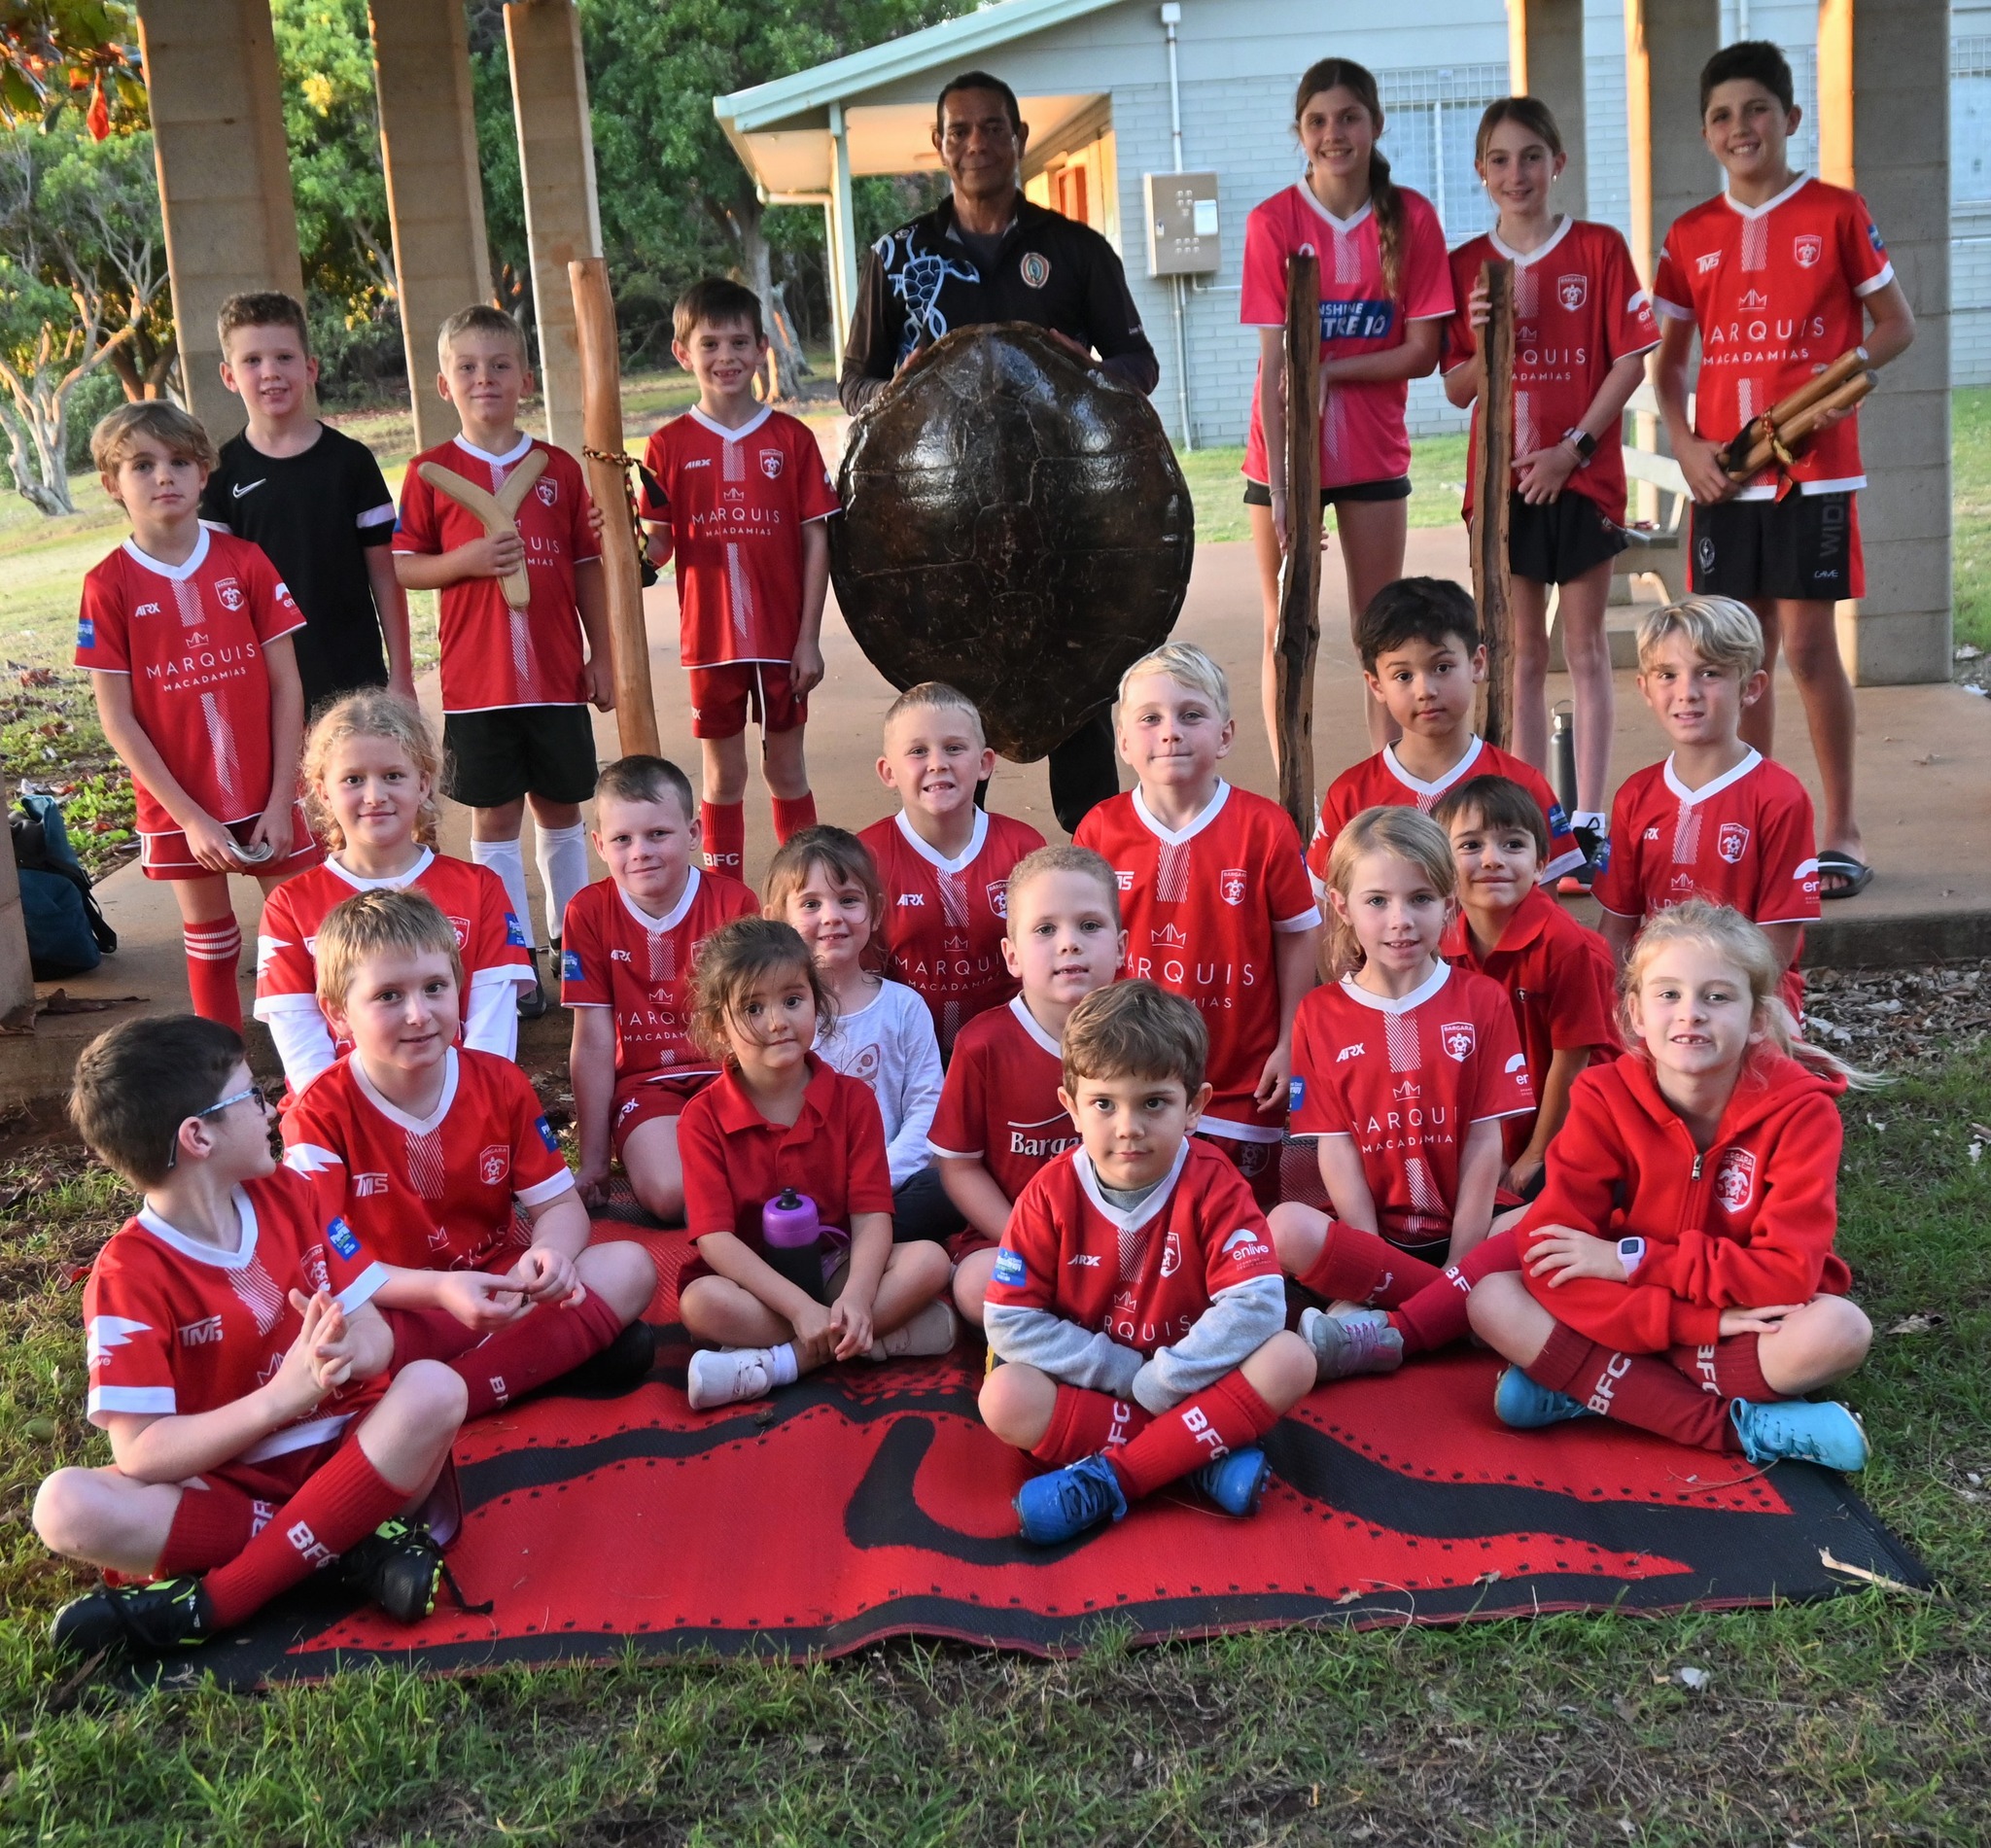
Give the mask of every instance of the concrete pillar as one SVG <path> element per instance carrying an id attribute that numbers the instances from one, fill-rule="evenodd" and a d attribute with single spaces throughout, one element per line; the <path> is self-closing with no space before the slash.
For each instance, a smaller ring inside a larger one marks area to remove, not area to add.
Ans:
<path id="1" fill-rule="evenodd" d="M 842 103 L 832 101 L 828 110 L 833 160 L 832 188 L 828 209 L 832 248 L 833 274 L 837 284 L 838 351 L 841 355 L 855 312 L 859 282 L 848 134 Z"/>
<path id="2" fill-rule="evenodd" d="M 1722 174 L 1699 136 L 1698 75 L 1721 42 L 1719 0 L 1625 0 L 1627 127 L 1632 225 L 1631 253 L 1640 276 L 1649 286 L 1663 234 L 1677 216 L 1720 189 Z"/>
<path id="3" fill-rule="evenodd" d="M 574 260 L 602 255 L 596 182 L 579 17 L 572 0 L 512 0 L 504 7 L 532 272 L 539 351 L 538 378 L 544 398 L 550 441 L 576 454 L 582 446 L 582 395 L 576 327 L 567 264 Z"/>
<path id="4" fill-rule="evenodd" d="M 1879 389 L 1860 409 L 1861 449 L 1869 482 L 1859 501 L 1868 595 L 1838 608 L 1838 635 L 1849 670 L 1860 684 L 1945 681 L 1951 678 L 1952 602 L 1950 432 L 1949 9 L 1944 0 L 1822 0 L 1819 11 L 1820 177 L 1860 191 L 1869 202 L 1917 323 L 1915 343 L 1885 368 Z"/>
<path id="5" fill-rule="evenodd" d="M 418 445 L 424 449 L 448 439 L 458 429 L 454 409 L 435 392 L 437 330 L 449 315 L 474 302 L 489 302 L 492 291 L 463 0 L 369 0 L 382 150 L 406 359 Z"/>
<path id="6" fill-rule="evenodd" d="M 1510 85 L 1514 93 L 1531 95 L 1546 105 L 1556 120 L 1567 157 L 1553 196 L 1554 209 L 1576 218 L 1588 213 L 1584 0 L 1508 0 L 1510 46 Z"/>
<path id="7" fill-rule="evenodd" d="M 149 93 L 175 323 L 191 404 L 217 443 L 239 432 L 245 421 L 243 405 L 219 380 L 220 346 L 214 327 L 220 306 L 229 295 L 250 290 L 282 290 L 301 299 L 303 285 L 283 120 L 279 70 L 267 0 L 140 0 L 138 30 Z"/>

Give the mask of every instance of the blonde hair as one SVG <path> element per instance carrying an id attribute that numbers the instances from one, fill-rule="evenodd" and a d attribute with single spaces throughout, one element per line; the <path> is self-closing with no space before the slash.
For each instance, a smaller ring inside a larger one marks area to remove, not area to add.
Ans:
<path id="1" fill-rule="evenodd" d="M 530 370 L 530 356 L 522 327 L 510 313 L 487 303 L 478 303 L 457 311 L 442 323 L 437 335 L 438 369 L 448 371 L 453 344 L 465 335 L 472 333 L 499 335 L 512 343 L 522 367 Z"/>
<path id="2" fill-rule="evenodd" d="M 744 996 L 762 977 L 794 970 L 810 989 L 815 1000 L 819 1035 L 836 1021 L 835 999 L 820 975 L 799 933 L 786 922 L 758 915 L 733 919 L 700 941 L 695 949 L 691 973 L 691 1009 L 687 1026 L 691 1038 L 708 1053 L 734 1070 L 738 1066 L 728 1029 Z"/>
<path id="3" fill-rule="evenodd" d="M 331 757 L 339 745 L 356 738 L 377 738 L 398 744 L 417 772 L 428 779 L 430 789 L 417 809 L 412 831 L 416 843 L 433 849 L 437 839 L 439 809 L 436 791 L 440 777 L 440 752 L 427 719 L 412 704 L 385 688 L 367 688 L 344 696 L 324 711 L 307 736 L 301 765 L 306 806 L 314 830 L 332 855 L 344 851 L 347 841 L 324 787 Z"/>
<path id="4" fill-rule="evenodd" d="M 1634 942 L 1620 977 L 1620 1019 L 1625 1045 L 1642 1050 L 1645 1043 L 1632 1019 L 1632 1002 L 1654 959 L 1668 946 L 1691 942 L 1712 951 L 1743 975 L 1751 992 L 1753 1024 L 1774 1048 L 1817 1073 L 1843 1077 L 1852 1088 L 1871 1088 L 1886 1081 L 1847 1063 L 1826 1049 L 1800 1038 L 1782 996 L 1784 965 L 1764 930 L 1733 908 L 1695 897 L 1648 918 Z"/>
<path id="5" fill-rule="evenodd" d="M 894 722 L 905 714 L 924 711 L 953 711 L 962 713 L 972 719 L 977 736 L 986 742 L 986 729 L 978 707 L 967 695 L 949 683 L 937 680 L 929 680 L 917 683 L 901 692 L 888 708 L 881 730 L 888 733 Z"/>
<path id="6" fill-rule="evenodd" d="M 1413 865 L 1425 875 L 1434 890 L 1450 902 L 1456 898 L 1456 865 L 1447 834 L 1434 820 L 1410 806 L 1374 806 L 1359 813 L 1342 830 L 1331 849 L 1324 885 L 1344 902 L 1331 908 L 1322 962 L 1330 980 L 1361 968 L 1366 958 L 1350 921 L 1344 915 L 1358 859 L 1370 854 L 1386 853 Z"/>
<path id="7" fill-rule="evenodd" d="M 1765 650 L 1759 617 L 1745 605 L 1728 597 L 1706 596 L 1689 598 L 1652 610 L 1641 619 L 1637 633 L 1637 655 L 1640 671 L 1647 671 L 1659 646 L 1673 634 L 1683 635 L 1701 660 L 1721 669 L 1734 668 L 1745 682 L 1762 667 Z"/>
<path id="8" fill-rule="evenodd" d="M 101 418 L 91 431 L 90 445 L 91 462 L 100 474 L 114 475 L 140 438 L 149 437 L 160 443 L 175 460 L 192 461 L 210 472 L 218 466 L 218 453 L 202 423 L 181 407 L 161 399 L 121 404 Z"/>
<path id="9" fill-rule="evenodd" d="M 1208 1048 L 1208 1031 L 1196 1005 L 1145 979 L 1115 982 L 1083 997 L 1068 1015 L 1063 1038 L 1063 1080 L 1068 1095 L 1081 1079 L 1111 1080 L 1130 1076 L 1155 1082 L 1177 1080 L 1192 1098 L 1204 1083 Z"/>
<path id="10" fill-rule="evenodd" d="M 1137 677 L 1163 676 L 1205 696 L 1226 721 L 1232 716 L 1229 682 L 1222 669 L 1210 655 L 1194 644 L 1170 641 L 1138 658 L 1122 675 L 1115 697 L 1116 706 L 1125 703 L 1128 687 Z"/>
<path id="11" fill-rule="evenodd" d="M 1111 864 L 1092 850 L 1066 845 L 1051 845 L 1034 850 L 1018 860 L 1007 877 L 1005 902 L 1005 935 L 1009 935 L 1009 924 L 1013 922 L 1017 893 L 1034 880 L 1057 873 L 1069 872 L 1096 879 L 1106 895 L 1116 927 L 1121 924 L 1118 882 Z"/>
<path id="12" fill-rule="evenodd" d="M 834 825 L 819 824 L 797 831 L 776 850 L 763 878 L 762 910 L 769 917 L 785 919 L 786 903 L 808 881 L 812 868 L 821 867 L 834 888 L 858 888 L 866 898 L 872 943 L 878 942 L 883 920 L 884 899 L 875 861 L 859 837 Z"/>
<path id="13" fill-rule="evenodd" d="M 466 981 L 455 928 L 427 894 L 416 889 L 361 891 L 335 905 L 321 924 L 313 947 L 318 1000 L 343 1010 L 363 960 L 386 953 L 446 955 L 460 994 Z"/>

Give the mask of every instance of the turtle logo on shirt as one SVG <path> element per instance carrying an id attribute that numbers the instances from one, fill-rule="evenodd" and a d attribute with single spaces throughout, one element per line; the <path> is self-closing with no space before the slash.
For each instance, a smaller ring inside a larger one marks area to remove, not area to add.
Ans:
<path id="1" fill-rule="evenodd" d="M 231 611 L 240 610 L 245 601 L 244 594 L 235 578 L 227 577 L 217 580 L 215 587 L 217 598 L 226 609 Z"/>
<path id="2" fill-rule="evenodd" d="M 1444 1024 L 1440 1029 L 1441 1045 L 1447 1056 L 1461 1063 L 1474 1053 L 1476 1042 L 1476 1030 L 1474 1023 L 1469 1020 Z"/>
<path id="3" fill-rule="evenodd" d="M 1723 823 L 1718 831 L 1717 848 L 1720 856 L 1730 865 L 1738 863 L 1747 850 L 1751 830 L 1745 825 L 1732 821 Z"/>
<path id="4" fill-rule="evenodd" d="M 988 883 L 986 889 L 989 906 L 996 916 L 1007 921 L 1007 879 Z"/>
<path id="5" fill-rule="evenodd" d="M 1720 1204 L 1731 1214 L 1744 1210 L 1752 1201 L 1756 1163 L 1756 1156 L 1746 1149 L 1732 1146 L 1722 1153 L 1713 1179 L 1713 1191 Z"/>
<path id="6" fill-rule="evenodd" d="M 1247 885 L 1247 874 L 1244 868 L 1227 868 L 1220 871 L 1219 886 L 1220 895 L 1229 906 L 1238 907 L 1243 905 Z"/>
<path id="7" fill-rule="evenodd" d="M 542 477 L 536 484 L 536 494 L 541 505 L 550 508 L 556 505 L 558 484 L 554 479 Z"/>
<path id="8" fill-rule="evenodd" d="M 453 929 L 459 952 L 468 950 L 471 931 L 471 922 L 466 918 L 450 916 L 447 920 Z"/>
<path id="9" fill-rule="evenodd" d="M 1806 233 L 1795 236 L 1793 249 L 1796 262 L 1802 267 L 1809 268 L 1818 265 L 1823 253 L 1823 238 L 1815 233 Z"/>
<path id="10" fill-rule="evenodd" d="M 785 455 L 779 448 L 763 448 L 758 453 L 758 461 L 762 475 L 771 480 L 781 477 L 785 464 Z"/>
<path id="11" fill-rule="evenodd" d="M 1170 1229 L 1166 1235 L 1159 1274 L 1165 1278 L 1172 1275 L 1181 1268 L 1182 1254 L 1176 1232 Z"/>
<path id="12" fill-rule="evenodd" d="M 1587 301 L 1588 288 L 1588 277 L 1580 273 L 1569 273 L 1557 277 L 1557 297 L 1564 309 L 1572 313 L 1581 310 Z"/>
<path id="13" fill-rule="evenodd" d="M 509 1149 L 502 1143 L 484 1147 L 478 1158 L 478 1169 L 480 1182 L 487 1186 L 497 1186 L 505 1180 L 509 1170 Z"/>

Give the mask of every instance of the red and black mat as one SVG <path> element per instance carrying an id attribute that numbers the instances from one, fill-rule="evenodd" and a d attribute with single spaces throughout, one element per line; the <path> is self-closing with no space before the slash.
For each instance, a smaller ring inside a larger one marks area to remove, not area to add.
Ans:
<path id="1" fill-rule="evenodd" d="M 1392 1377 L 1345 1381 L 1314 1393 L 1267 1439 L 1276 1477 L 1254 1519 L 1230 1521 L 1185 1490 L 1136 1507 L 1126 1520 L 1063 1549 L 1033 1550 L 1016 1541 L 1010 1500 L 1028 1466 L 976 1420 L 979 1346 L 940 1360 L 828 1369 L 758 1404 L 693 1413 L 681 1391 L 687 1345 L 672 1319 L 682 1237 L 647 1234 L 665 1280 L 651 1317 L 666 1327 L 655 1375 L 633 1394 L 610 1401 L 552 1395 L 469 1427 L 456 1450 L 467 1520 L 449 1559 L 467 1599 L 495 1601 L 488 1617 L 445 1608 L 415 1627 L 396 1626 L 325 1577 L 183 1663 L 242 1687 L 382 1660 L 447 1674 L 521 1662 L 607 1659 L 625 1650 L 835 1655 L 897 1633 L 923 1633 L 1048 1656 L 1078 1650 L 1108 1617 L 1149 1641 L 1275 1625 L 1432 1623 L 1566 1610 L 1728 1608 L 1828 1596 L 1859 1582 L 1827 1569 L 1821 1557 L 1923 1586 L 1924 1570 L 1834 1475 L 1792 1464 L 1766 1472 L 1590 1419 L 1529 1435 L 1504 1430 L 1490 1411 L 1495 1361 L 1470 1351 L 1416 1361 Z"/>

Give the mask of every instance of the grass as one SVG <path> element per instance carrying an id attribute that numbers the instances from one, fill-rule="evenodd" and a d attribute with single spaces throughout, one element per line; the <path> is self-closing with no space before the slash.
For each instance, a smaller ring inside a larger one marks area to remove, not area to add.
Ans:
<path id="1" fill-rule="evenodd" d="M 1246 512 L 1241 501 L 1243 446 L 1232 445 L 1202 449 L 1177 456 L 1194 498 L 1199 543 L 1247 540 L 1250 536 Z M 1413 492 L 1408 509 L 1411 526 L 1444 526 L 1458 520 L 1466 462 L 1466 436 L 1459 435 L 1416 439 L 1413 444 Z"/>
<path id="2" fill-rule="evenodd" d="M 1953 602 L 1955 642 L 1991 652 L 1991 388 L 1969 388 L 1952 392 Z"/>
<path id="3" fill-rule="evenodd" d="M 1654 1620 L 1567 1617 L 1437 1632 L 1281 1633 L 1135 1652 L 1109 1631 L 1084 1660 L 1050 1666 L 946 1646 L 892 1645 L 828 1665 L 626 1660 L 606 1669 L 512 1670 L 454 1683 L 376 1671 L 250 1698 L 212 1691 L 132 1696 L 68 1682 L 40 1640 L 47 1613 L 80 1577 L 45 1554 L 24 1521 L 33 1483 L 56 1463 L 103 1459 L 103 1442 L 84 1424 L 75 1271 L 126 1207 L 115 1184 L 56 1147 L 29 1151 L 0 1176 L 0 1800 L 6 1839 L 77 1844 L 491 1842 L 1068 1843 L 1408 1842 L 1440 1844 L 1981 1841 L 1991 1835 L 1991 1597 L 1984 1583 L 1991 1543 L 1991 1168 L 1971 1155 L 1991 1116 L 1991 1074 L 1980 1043 L 1949 1048 L 1894 1087 L 1850 1102 L 1840 1238 L 1879 1329 L 1916 1312 L 1940 1318 L 1924 1333 L 1886 1336 L 1847 1391 L 1876 1443 L 1862 1490 L 1943 1583 L 1935 1600 L 1868 1591 L 1821 1606 Z M 1697 1692 L 1676 1679 L 1690 1665 L 1709 1676 Z"/>

